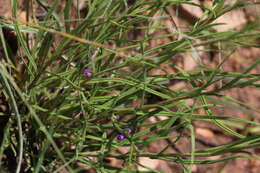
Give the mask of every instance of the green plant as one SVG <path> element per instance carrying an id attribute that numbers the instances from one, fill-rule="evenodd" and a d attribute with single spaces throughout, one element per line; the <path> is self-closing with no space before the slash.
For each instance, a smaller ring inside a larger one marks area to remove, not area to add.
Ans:
<path id="1" fill-rule="evenodd" d="M 57 11 L 60 0 L 55 0 L 50 6 L 43 0 L 36 1 L 47 11 L 42 21 L 36 19 L 34 11 L 28 8 L 27 12 L 32 15 L 32 21 L 22 22 L 17 19 L 18 0 L 12 0 L 12 12 L 14 18 L 10 21 L 1 18 L 1 28 L 6 27 L 13 28 L 17 36 L 21 54 L 17 56 L 9 56 L 3 32 L 0 33 L 4 56 L 0 64 L 1 80 L 1 96 L 11 109 L 3 114 L 9 117 L 2 142 L 0 157 L 3 153 L 7 158 L 1 158 L 1 166 L 9 171 L 24 172 L 58 172 L 65 168 L 71 172 L 78 172 L 85 168 L 77 165 L 81 163 L 94 169 L 98 172 L 135 172 L 135 166 L 140 166 L 136 158 L 145 157 L 179 163 L 186 172 L 191 172 L 192 164 L 210 164 L 218 162 L 227 162 L 231 159 L 240 157 L 245 158 L 256 158 L 253 153 L 249 153 L 246 149 L 259 147 L 260 137 L 255 131 L 259 128 L 260 123 L 225 115 L 215 115 L 211 108 L 218 106 L 230 107 L 247 114 L 255 116 L 260 110 L 230 97 L 225 96 L 222 92 L 234 88 L 259 87 L 260 76 L 251 72 L 260 63 L 259 59 L 242 72 L 226 72 L 220 68 L 230 59 L 233 52 L 240 47 L 257 47 L 260 32 L 258 22 L 253 22 L 243 29 L 215 33 L 213 21 L 228 12 L 249 5 L 257 4 L 244 1 L 237 1 L 232 5 L 226 5 L 223 0 L 217 1 L 210 8 L 190 1 L 180 0 L 121 1 L 101 0 L 84 1 L 87 9 L 86 13 L 82 18 L 78 2 L 76 10 L 72 8 L 73 1 L 69 0 L 65 2 L 64 10 Z M 163 17 L 169 17 L 168 7 L 186 4 L 203 9 L 204 18 L 197 20 L 193 26 L 187 26 L 183 32 L 180 25 L 175 27 L 176 32 L 155 37 L 153 32 L 165 30 L 166 26 L 162 25 Z M 235 138 L 233 142 L 223 145 L 200 150 L 196 149 L 196 136 L 193 124 L 198 121 L 206 121 L 218 126 L 220 130 Z M 173 63 L 177 56 L 191 51 L 194 52 L 205 51 L 218 53 L 223 57 L 216 67 L 211 68 L 201 62 L 196 70 L 186 71 L 181 67 Z M 167 151 L 182 138 L 188 138 L 190 142 L 186 143 L 191 150 L 187 153 L 172 153 Z M 160 152 L 152 154 L 143 151 L 152 143 L 165 139 L 168 143 Z M 177 73 L 171 74 L 167 73 L 158 75 L 151 73 L 152 70 L 165 71 L 161 66 L 166 64 L 172 66 Z M 175 90 L 171 90 L 168 84 L 175 80 L 185 82 L 188 87 Z M 113 167 L 105 163 L 107 157 L 123 160 L 124 164 L 119 167 Z M 171 37 L 171 42 L 165 42 L 154 47 L 149 46 L 152 41 Z M 8 168 L 8 160 L 12 157 L 18 157 L 14 168 Z M 216 45 L 219 49 L 199 50 L 198 46 Z M 118 149 L 125 146 L 129 146 L 129 152 L 123 154 L 117 153 Z M 142 39 L 130 38 L 136 30 L 142 33 Z M 213 160 L 207 157 L 228 154 L 224 157 Z M 21 63 L 25 67 L 24 71 L 19 71 L 18 67 Z M 210 90 L 209 86 L 218 86 L 218 82 L 223 82 L 220 86 Z M 151 117 L 157 118 L 157 122 L 148 122 Z M 129 127 L 135 128 L 129 135 Z M 197 113 L 198 110 L 204 110 L 204 114 Z M 193 99 L 193 104 L 189 104 L 188 99 Z M 174 137 L 171 132 L 177 132 Z M 159 172 L 151 169 L 150 172 Z M 160 18 L 154 18 L 159 14 Z M 30 43 L 29 38 L 34 39 Z"/>

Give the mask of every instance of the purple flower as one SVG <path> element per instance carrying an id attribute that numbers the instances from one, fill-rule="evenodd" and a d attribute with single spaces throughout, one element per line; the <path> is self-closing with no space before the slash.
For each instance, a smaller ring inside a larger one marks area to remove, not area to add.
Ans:
<path id="1" fill-rule="evenodd" d="M 87 71 L 84 71 L 83 73 L 85 77 L 91 77 L 92 75 L 92 73 Z"/>
<path id="2" fill-rule="evenodd" d="M 126 138 L 127 137 L 126 134 L 122 133 L 120 133 L 117 137 L 118 140 L 122 140 Z"/>
<path id="3" fill-rule="evenodd" d="M 61 88 L 63 89 L 60 89 L 59 93 L 62 94 L 66 93 L 65 92 L 65 88 Z"/>
<path id="4" fill-rule="evenodd" d="M 126 125 L 124 128 L 125 130 L 124 129 L 125 133 L 120 133 L 117 137 L 118 140 L 122 140 L 126 138 L 128 135 L 132 135 L 135 131 L 135 127 Z"/>
<path id="5" fill-rule="evenodd" d="M 83 69 L 83 74 L 84 76 L 89 78 L 90 77 L 92 76 L 92 72 L 89 71 L 89 67 L 87 66 L 86 65 Z"/>

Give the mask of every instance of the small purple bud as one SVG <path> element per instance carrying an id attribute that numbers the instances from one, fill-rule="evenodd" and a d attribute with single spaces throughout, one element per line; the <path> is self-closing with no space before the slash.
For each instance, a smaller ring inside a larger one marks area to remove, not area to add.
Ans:
<path id="1" fill-rule="evenodd" d="M 52 93 L 56 92 L 55 91 L 55 88 L 51 88 L 49 92 Z"/>
<path id="2" fill-rule="evenodd" d="M 65 88 L 61 88 L 63 89 L 60 89 L 59 93 L 62 94 L 66 93 L 65 92 Z"/>
<path id="3" fill-rule="evenodd" d="M 126 134 L 122 133 L 117 136 L 117 140 L 122 140 L 126 138 Z"/>
<path id="4" fill-rule="evenodd" d="M 85 77 L 91 77 L 92 75 L 92 73 L 87 71 L 84 71 L 83 73 Z"/>
<path id="5" fill-rule="evenodd" d="M 135 128 L 133 126 L 129 126 L 127 125 L 123 128 L 127 130 L 128 130 L 128 135 L 132 135 L 135 131 Z"/>
<path id="6" fill-rule="evenodd" d="M 88 65 L 87 67 L 86 65 L 83 69 L 83 71 L 85 71 L 89 69 Z"/>
<path id="7" fill-rule="evenodd" d="M 126 125 L 124 128 L 124 129 L 129 130 L 133 129 L 132 128 L 131 126 Z"/>

